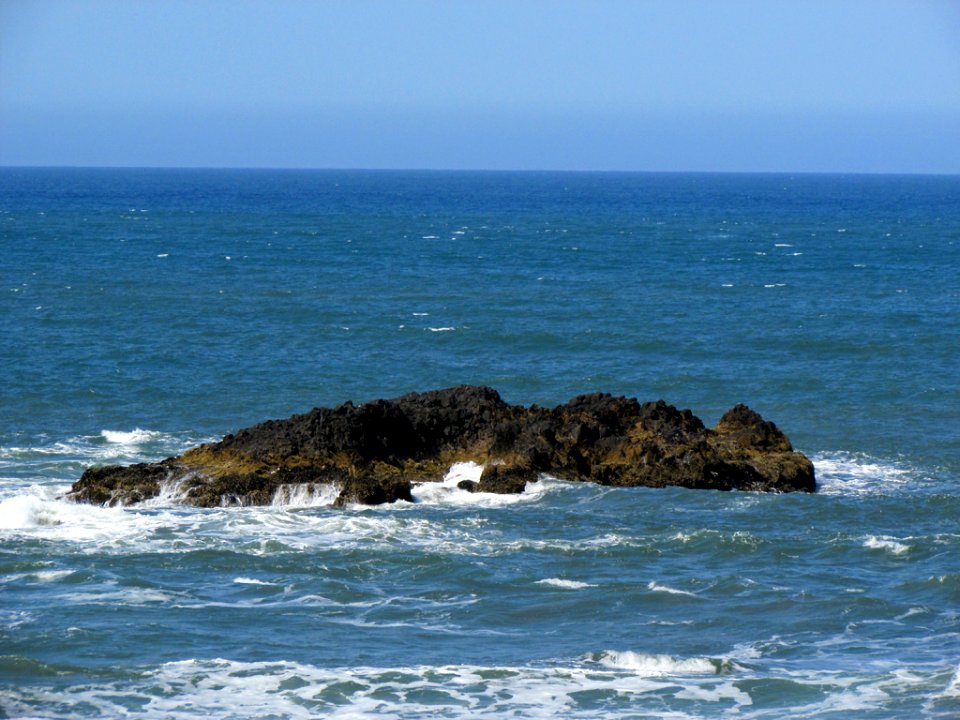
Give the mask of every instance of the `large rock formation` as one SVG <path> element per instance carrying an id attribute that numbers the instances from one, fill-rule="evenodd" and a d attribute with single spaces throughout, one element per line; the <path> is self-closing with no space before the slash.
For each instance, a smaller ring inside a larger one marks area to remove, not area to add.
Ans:
<path id="1" fill-rule="evenodd" d="M 681 411 L 661 401 L 640 404 L 637 400 L 603 394 L 581 395 L 553 409 L 506 404 L 492 388 L 465 386 L 355 405 L 349 402 L 333 408 L 320 408 L 283 420 L 268 421 L 157 463 L 89 468 L 67 495 L 78 501 L 109 505 L 137 503 L 166 493 L 183 503 L 196 506 L 263 505 L 299 489 L 315 492 L 332 486 L 338 507 L 350 503 L 375 504 L 412 499 L 412 483 L 440 480 L 454 462 L 472 461 L 485 466 L 479 482 L 464 481 L 460 487 L 475 491 L 516 493 L 544 473 L 565 480 L 588 481 L 608 485 L 786 492 L 815 490 L 814 466 L 806 456 L 793 451 L 790 441 L 776 426 L 742 404 L 730 409 L 711 430 L 688 410 Z"/>

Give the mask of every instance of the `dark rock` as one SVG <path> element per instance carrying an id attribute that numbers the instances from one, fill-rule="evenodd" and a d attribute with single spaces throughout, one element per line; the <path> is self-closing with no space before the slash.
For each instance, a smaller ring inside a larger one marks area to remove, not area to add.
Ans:
<path id="1" fill-rule="evenodd" d="M 159 495 L 162 484 L 172 476 L 172 469 L 166 462 L 151 464 L 140 463 L 128 466 L 89 467 L 83 474 L 80 481 L 74 484 L 70 496 L 80 502 L 107 506 L 135 504 Z"/>
<path id="2" fill-rule="evenodd" d="M 411 491 L 411 481 L 399 477 L 385 478 L 361 477 L 347 479 L 342 483 L 340 493 L 334 503 L 334 507 L 343 507 L 352 503 L 367 505 L 376 505 L 395 502 L 399 500 L 410 502 L 414 501 Z"/>
<path id="3" fill-rule="evenodd" d="M 537 482 L 540 473 L 528 465 L 512 465 L 490 464 L 484 468 L 477 486 L 476 491 L 502 494 L 519 493 L 523 492 L 528 482 Z"/>
<path id="4" fill-rule="evenodd" d="M 814 492 L 816 485 L 811 461 L 795 451 L 779 428 L 742 404 L 730 409 L 712 431 L 690 412 L 659 401 L 641 404 L 635 399 L 599 393 L 579 396 L 554 409 L 506 404 L 492 388 L 464 386 L 357 405 L 347 403 L 253 426 L 159 463 L 89 468 L 68 493 L 76 501 L 104 504 L 133 504 L 166 493 L 186 504 L 201 506 L 268 504 L 291 487 L 329 485 L 340 489 L 335 505 L 412 501 L 411 483 L 441 479 L 453 462 L 472 461 L 485 466 L 479 482 L 463 481 L 457 486 L 470 491 L 517 493 L 544 472 L 568 480 L 593 481 L 604 485 Z"/>
<path id="5" fill-rule="evenodd" d="M 783 452 L 789 452 L 793 449 L 789 440 L 773 422 L 765 421 L 759 414 L 742 404 L 737 404 L 723 415 L 716 429 L 717 433 L 724 436 L 727 440 L 744 447 Z"/>

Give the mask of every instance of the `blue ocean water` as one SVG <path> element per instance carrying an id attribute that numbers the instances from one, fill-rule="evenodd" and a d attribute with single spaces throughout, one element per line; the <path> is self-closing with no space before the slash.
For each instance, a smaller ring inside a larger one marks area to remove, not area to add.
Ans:
<path id="1" fill-rule="evenodd" d="M 277 718 L 350 717 L 396 718 L 555 717 L 612 718 L 957 717 L 960 699 L 960 177 L 887 176 L 46 169 L 3 168 L 0 179 L 0 717 Z M 164 500 L 131 509 L 79 506 L 57 499 L 89 464 L 157 460 L 253 423 L 351 399 L 356 402 L 463 383 L 493 385 L 508 402 L 556 404 L 582 392 L 604 391 L 688 407 L 710 424 L 738 401 L 774 420 L 815 463 L 821 492 L 806 496 L 605 488 L 545 478 L 518 497 L 468 495 L 454 485 L 478 468 L 454 466 L 446 483 L 417 489 L 418 504 L 334 510 L 326 497 L 291 497 L 265 508 L 193 509 Z"/>

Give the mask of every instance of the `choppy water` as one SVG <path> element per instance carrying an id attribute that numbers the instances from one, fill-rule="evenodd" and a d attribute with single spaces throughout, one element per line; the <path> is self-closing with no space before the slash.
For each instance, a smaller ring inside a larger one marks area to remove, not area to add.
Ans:
<path id="1" fill-rule="evenodd" d="M 960 179 L 947 177 L 43 170 L 3 169 L 0 180 L 0 716 L 59 718 L 565 717 L 606 718 L 957 717 L 960 713 L 960 392 L 956 370 L 960 356 Z M 775 420 L 816 463 L 821 493 L 789 495 L 607 488 L 545 479 L 514 498 L 456 491 L 456 480 L 478 469 L 455 466 L 447 483 L 417 489 L 418 504 L 333 510 L 325 494 L 283 496 L 272 508 L 191 509 L 164 499 L 136 509 L 81 507 L 56 499 L 90 463 L 156 460 L 267 417 L 465 382 L 492 384 L 510 402 L 558 403 L 580 392 L 603 390 L 690 407 L 710 424 L 740 400 Z"/>

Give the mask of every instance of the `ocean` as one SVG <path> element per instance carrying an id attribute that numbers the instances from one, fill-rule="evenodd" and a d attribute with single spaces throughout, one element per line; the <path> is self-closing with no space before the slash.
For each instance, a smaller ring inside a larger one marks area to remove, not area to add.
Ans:
<path id="1" fill-rule="evenodd" d="M 960 176 L 898 176 L 1 168 L 0 178 L 0 718 L 956 718 L 960 708 Z M 466 493 L 455 486 L 479 468 L 454 465 L 444 482 L 415 488 L 416 503 L 335 509 L 325 494 L 290 495 L 274 506 L 206 509 L 178 506 L 164 496 L 141 507 L 100 508 L 59 499 L 90 464 L 156 461 L 268 418 L 461 384 L 491 385 L 510 403 L 553 405 L 597 390 L 689 408 L 710 426 L 739 401 L 774 421 L 815 464 L 819 492 L 783 495 L 674 489 L 610 488 L 544 477 L 517 497 Z"/>

